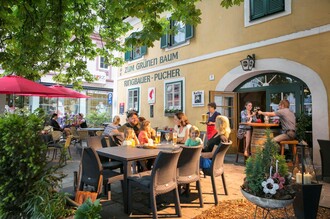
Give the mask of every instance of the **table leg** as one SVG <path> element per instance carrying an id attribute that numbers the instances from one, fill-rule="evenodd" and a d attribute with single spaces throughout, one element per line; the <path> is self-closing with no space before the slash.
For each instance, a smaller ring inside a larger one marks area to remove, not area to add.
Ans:
<path id="1" fill-rule="evenodd" d="M 128 212 L 128 188 L 127 177 L 131 175 L 132 173 L 131 168 L 132 162 L 130 161 L 128 161 L 123 163 L 123 167 L 124 183 L 123 181 L 124 186 L 123 197 L 124 212 L 127 214 Z"/>

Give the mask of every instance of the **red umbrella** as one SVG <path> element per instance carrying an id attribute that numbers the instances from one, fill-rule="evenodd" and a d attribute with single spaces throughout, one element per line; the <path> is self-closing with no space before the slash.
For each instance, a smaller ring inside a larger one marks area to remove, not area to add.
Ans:
<path id="1" fill-rule="evenodd" d="M 27 96 L 47 96 L 56 97 L 60 96 L 65 95 L 61 90 L 58 90 L 52 89 L 48 87 L 33 81 L 24 78 L 20 76 L 12 75 L 8 75 L 10 76 L 5 76 L 1 78 L 0 79 L 0 94 L 13 94 Z"/>
<path id="2" fill-rule="evenodd" d="M 59 91 L 63 93 L 65 95 L 59 96 L 55 95 L 54 97 L 58 97 L 71 98 L 90 98 L 90 96 L 85 95 L 74 90 L 60 85 L 52 85 L 54 86 L 50 86 L 50 88 L 56 91 Z"/>

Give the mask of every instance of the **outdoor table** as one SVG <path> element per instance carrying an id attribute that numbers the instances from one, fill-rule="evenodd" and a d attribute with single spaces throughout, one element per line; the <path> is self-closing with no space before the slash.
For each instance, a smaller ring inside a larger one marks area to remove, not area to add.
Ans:
<path id="1" fill-rule="evenodd" d="M 270 137 L 272 138 L 278 134 L 280 130 L 276 129 L 270 129 L 271 128 L 275 127 L 279 127 L 279 124 L 273 123 L 240 123 L 240 125 L 245 125 L 253 127 L 253 129 L 251 139 L 251 154 L 255 154 L 258 149 L 259 148 L 263 148 L 265 142 L 267 138 L 266 133 L 267 127 L 270 131 Z"/>
<path id="2" fill-rule="evenodd" d="M 156 149 L 148 149 L 126 146 L 110 147 L 98 149 L 97 152 L 100 155 L 112 159 L 123 162 L 123 172 L 124 178 L 123 182 L 124 186 L 123 190 L 123 196 L 124 212 L 128 214 L 128 188 L 127 177 L 133 174 L 131 168 L 133 161 L 156 158 L 160 151 L 165 150 L 172 150 L 178 147 L 171 144 L 161 144 L 156 146 Z"/>
<path id="3" fill-rule="evenodd" d="M 98 131 L 103 131 L 104 129 L 104 127 L 91 127 L 89 128 L 81 128 L 78 130 L 85 130 L 89 132 L 89 135 L 91 135 L 95 136 L 95 133 Z"/>

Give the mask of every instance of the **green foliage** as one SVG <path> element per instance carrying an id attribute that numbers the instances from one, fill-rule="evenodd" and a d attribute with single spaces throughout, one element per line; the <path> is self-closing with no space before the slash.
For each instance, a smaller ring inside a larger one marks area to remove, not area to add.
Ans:
<path id="1" fill-rule="evenodd" d="M 50 173 L 36 182 L 33 188 L 27 193 L 27 197 L 26 201 L 22 205 L 24 212 L 28 218 L 44 218 L 55 219 L 64 217 L 73 214 L 73 210 L 67 209 L 66 206 L 66 194 L 62 192 L 56 192 L 55 188 L 58 188 L 61 177 L 57 177 Z"/>
<path id="2" fill-rule="evenodd" d="M 296 128 L 297 127 L 296 131 L 297 139 L 300 141 L 304 140 L 305 141 L 311 140 L 306 138 L 306 132 L 307 130 L 311 130 L 312 123 L 312 119 L 311 116 L 306 115 L 305 113 L 301 113 L 298 119 Z"/>
<path id="3" fill-rule="evenodd" d="M 167 19 L 162 17 L 165 12 L 170 12 L 173 19 L 181 21 L 194 26 L 201 22 L 201 11 L 196 6 L 197 0 L 187 0 L 183 1 L 173 0 L 156 1 L 152 0 L 124 0 L 120 1 L 92 0 L 77 1 L 71 0 L 62 1 L 44 0 L 35 1 L 17 0 L 2 0 L 0 4 L 0 64 L 7 74 L 14 73 L 32 80 L 38 80 L 43 75 L 51 71 L 57 72 L 53 79 L 64 84 L 72 84 L 79 89 L 84 80 L 89 82 L 93 81 L 93 77 L 87 69 L 87 60 L 100 56 L 105 57 L 106 64 L 117 66 L 123 64 L 122 58 L 114 55 L 114 51 L 123 52 L 134 46 L 146 45 L 151 48 L 154 42 L 160 39 L 163 34 L 169 31 Z M 133 27 L 122 18 L 135 17 L 141 20 L 143 27 L 138 36 L 125 43 L 122 37 L 127 36 Z M 240 4 L 243 0 L 222 0 L 221 5 L 226 8 Z M 101 39 L 103 44 L 100 49 L 92 41 L 91 36 Z"/>
<path id="4" fill-rule="evenodd" d="M 40 198 L 45 205 L 49 204 L 46 199 L 52 196 L 49 192 L 54 194 L 53 189 L 58 183 L 59 178 L 51 176 L 55 169 L 47 167 L 46 155 L 47 147 L 42 140 L 40 133 L 42 129 L 45 116 L 43 110 L 38 110 L 33 113 L 26 113 L 22 111 L 18 111 L 13 114 L 4 114 L 0 115 L 0 193 L 0 218 L 22 218 L 32 214 L 35 209 L 28 212 L 23 211 L 27 209 L 26 204 L 36 203 L 33 199 Z M 55 199 L 60 200 L 56 203 L 51 204 L 60 210 L 60 204 L 62 199 L 58 199 L 60 195 L 54 195 Z M 50 212 L 41 205 L 38 210 L 40 213 L 41 211 Z"/>
<path id="5" fill-rule="evenodd" d="M 74 218 L 77 219 L 96 219 L 101 218 L 100 211 L 101 213 L 102 207 L 100 203 L 100 200 L 98 199 L 93 203 L 89 197 L 80 207 L 76 210 Z"/>
<path id="6" fill-rule="evenodd" d="M 109 113 L 99 113 L 95 111 L 93 111 L 87 115 L 86 118 L 87 118 L 87 122 L 88 126 L 93 126 L 97 127 L 98 126 L 102 126 L 102 124 L 107 122 L 111 121 L 111 117 Z"/>
<path id="7" fill-rule="evenodd" d="M 270 167 L 273 166 L 272 172 L 272 176 L 276 170 L 275 165 L 276 167 L 276 160 L 278 160 L 278 172 L 282 177 L 286 177 L 288 174 L 288 169 L 285 158 L 278 154 L 279 147 L 277 143 L 272 140 L 270 136 L 270 131 L 266 129 L 266 134 L 267 138 L 263 149 L 258 150 L 254 156 L 249 157 L 246 163 L 246 167 L 245 171 L 246 177 L 244 182 L 243 187 L 246 191 L 254 195 L 262 197 L 265 195 L 263 191 L 262 182 L 271 176 L 269 176 Z"/>

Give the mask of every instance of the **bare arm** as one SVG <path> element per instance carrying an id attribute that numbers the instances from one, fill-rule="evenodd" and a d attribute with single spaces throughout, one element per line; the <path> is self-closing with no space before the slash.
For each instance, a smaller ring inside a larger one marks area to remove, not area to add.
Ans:
<path id="1" fill-rule="evenodd" d="M 258 115 L 259 114 L 266 116 L 270 116 L 271 117 L 276 116 L 275 112 L 266 112 L 258 111 Z"/>

